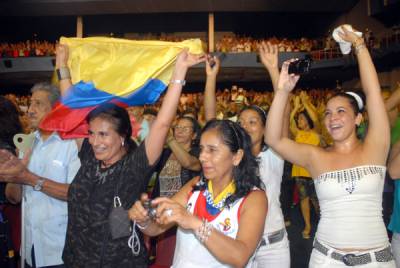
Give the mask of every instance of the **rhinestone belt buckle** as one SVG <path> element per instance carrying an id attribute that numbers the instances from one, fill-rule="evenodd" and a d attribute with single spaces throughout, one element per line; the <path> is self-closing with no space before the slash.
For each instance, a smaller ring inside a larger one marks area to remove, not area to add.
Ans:
<path id="1" fill-rule="evenodd" d="M 352 259 L 356 257 L 356 255 L 354 254 L 345 254 L 347 255 L 343 255 L 342 259 L 343 263 L 347 266 L 355 266 L 354 259 Z"/>

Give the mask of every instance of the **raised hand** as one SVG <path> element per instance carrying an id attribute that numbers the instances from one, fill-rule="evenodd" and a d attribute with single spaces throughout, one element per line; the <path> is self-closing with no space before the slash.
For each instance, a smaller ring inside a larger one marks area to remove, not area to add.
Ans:
<path id="1" fill-rule="evenodd" d="M 273 45 L 269 42 L 265 43 L 266 42 L 262 42 L 259 48 L 259 53 L 261 60 L 263 64 L 267 69 L 272 68 L 278 68 L 278 47 L 277 45 Z"/>
<path id="2" fill-rule="evenodd" d="M 295 87 L 300 77 L 299 75 L 291 74 L 288 73 L 289 64 L 294 61 L 296 60 L 294 59 L 290 59 L 292 60 L 288 60 L 283 63 L 281 71 L 278 82 L 278 90 L 283 90 L 287 92 L 291 92 Z"/>
<path id="3" fill-rule="evenodd" d="M 67 64 L 69 56 L 69 50 L 67 45 L 63 44 L 58 44 L 56 47 L 56 68 L 67 66 Z"/>
<path id="4" fill-rule="evenodd" d="M 303 103 L 305 103 L 309 102 L 309 97 L 305 91 L 301 91 L 300 94 L 300 98 Z"/>
<path id="5" fill-rule="evenodd" d="M 341 38 L 345 41 L 352 43 L 354 46 L 357 42 L 361 42 L 358 40 L 362 40 L 362 37 L 359 37 L 355 32 L 356 30 L 351 28 L 351 26 L 346 25 L 342 25 L 341 28 L 343 32 L 343 33 L 340 32 L 338 33 Z"/>
<path id="6" fill-rule="evenodd" d="M 206 60 L 205 58 L 206 64 L 206 75 L 208 76 L 212 76 L 216 77 L 219 71 L 220 67 L 220 61 L 218 57 L 216 56 L 207 55 Z"/>
<path id="7" fill-rule="evenodd" d="M 178 54 L 176 62 L 176 67 L 188 68 L 204 61 L 205 61 L 206 57 L 204 54 L 198 55 L 193 54 L 189 53 L 187 48 L 185 48 Z"/>

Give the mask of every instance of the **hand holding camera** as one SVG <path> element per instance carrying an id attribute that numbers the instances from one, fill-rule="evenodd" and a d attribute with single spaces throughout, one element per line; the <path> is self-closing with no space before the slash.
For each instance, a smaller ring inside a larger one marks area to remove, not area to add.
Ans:
<path id="1" fill-rule="evenodd" d="M 292 60 L 288 60 L 283 63 L 278 82 L 278 90 L 282 90 L 289 93 L 290 92 L 294 89 L 300 77 L 300 75 L 292 73 L 289 73 L 289 70 L 290 64 L 297 62 L 297 59 L 290 59 Z"/>
<path id="2" fill-rule="evenodd" d="M 216 77 L 218 73 L 220 68 L 220 64 L 221 60 L 220 59 L 217 55 L 213 55 L 209 54 L 206 58 L 206 64 L 205 62 L 206 68 L 206 75 Z"/>
<path id="3" fill-rule="evenodd" d="M 135 222 L 140 226 L 146 226 L 149 222 L 150 220 L 154 220 L 156 217 L 156 207 L 152 207 L 151 205 L 151 201 L 148 197 L 147 194 L 142 194 L 141 199 L 136 201 L 133 205 L 129 210 L 128 213 L 130 219 Z"/>
<path id="4" fill-rule="evenodd" d="M 289 75 L 290 74 L 301 75 L 305 74 L 309 72 L 311 67 L 311 59 L 307 58 L 305 59 L 298 59 L 294 61 L 290 62 L 288 70 Z"/>
<path id="5" fill-rule="evenodd" d="M 150 199 L 146 199 L 148 200 L 142 201 L 143 208 L 147 211 L 147 213 L 148 217 L 152 220 L 154 221 L 157 217 L 157 209 L 156 207 L 152 207 L 152 203 L 151 205 L 152 200 Z"/>

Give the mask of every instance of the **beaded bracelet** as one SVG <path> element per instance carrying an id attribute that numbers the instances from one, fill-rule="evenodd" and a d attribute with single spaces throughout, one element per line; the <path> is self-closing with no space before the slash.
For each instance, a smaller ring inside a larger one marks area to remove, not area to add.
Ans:
<path id="1" fill-rule="evenodd" d="M 355 46 L 355 54 L 358 54 L 361 49 L 366 48 L 366 47 L 365 43 L 360 43 L 362 44 L 357 44 L 359 45 Z"/>
<path id="2" fill-rule="evenodd" d="M 358 54 L 361 49 L 366 48 L 366 46 L 363 38 L 359 37 L 361 38 L 357 38 L 353 43 L 353 46 L 355 50 L 355 54 Z"/>
<path id="3" fill-rule="evenodd" d="M 207 241 L 213 230 L 213 228 L 212 224 L 207 221 L 207 219 L 203 219 L 201 226 L 195 231 L 196 238 L 197 237 L 200 241 L 200 242 L 204 244 Z"/>

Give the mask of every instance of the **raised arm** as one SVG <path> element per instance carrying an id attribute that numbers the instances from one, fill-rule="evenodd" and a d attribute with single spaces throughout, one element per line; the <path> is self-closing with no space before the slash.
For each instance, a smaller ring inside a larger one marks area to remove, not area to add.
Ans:
<path id="1" fill-rule="evenodd" d="M 275 93 L 277 90 L 279 78 L 279 59 L 278 57 L 279 53 L 277 45 L 273 45 L 269 42 L 262 42 L 259 48 L 259 53 L 261 61 L 267 70 L 271 79 L 274 91 Z M 290 103 L 288 103 L 286 108 L 284 112 L 284 119 L 282 131 L 282 136 L 287 137 L 289 136 L 289 127 L 290 121 L 289 117 L 290 111 Z"/>
<path id="2" fill-rule="evenodd" d="M 288 68 L 290 61 L 285 61 L 282 67 L 278 83 L 278 88 L 269 111 L 265 134 L 265 142 L 269 145 L 280 155 L 285 159 L 293 163 L 309 169 L 311 161 L 318 147 L 305 144 L 297 143 L 287 137 L 282 136 L 283 121 L 284 112 L 290 93 L 294 88 L 300 77 L 293 74 L 288 74 Z"/>
<path id="3" fill-rule="evenodd" d="M 173 137 L 171 137 L 167 139 L 167 144 L 168 146 L 171 150 L 182 167 L 189 170 L 196 171 L 200 171 L 201 167 L 199 159 L 191 154 L 183 148 L 183 146 L 176 141 Z"/>
<path id="4" fill-rule="evenodd" d="M 177 108 L 179 103 L 179 98 L 182 90 L 183 84 L 188 68 L 205 60 L 205 55 L 195 55 L 188 53 L 187 49 L 185 49 L 178 55 L 174 71 L 171 78 L 171 82 L 169 85 L 161 107 L 148 135 L 145 140 L 146 148 L 146 152 L 150 165 L 154 164 L 160 156 L 167 135 L 172 122 L 175 117 Z"/>
<path id="5" fill-rule="evenodd" d="M 321 128 L 320 123 L 318 116 L 318 113 L 316 108 L 312 103 L 309 96 L 308 96 L 306 92 L 302 91 L 300 94 L 300 98 L 303 105 L 308 114 L 313 122 L 314 126 L 314 129 L 319 132 Z"/>
<path id="6" fill-rule="evenodd" d="M 363 38 L 359 37 L 354 33 L 347 30 L 346 27 L 342 27 L 344 34 L 340 34 L 344 40 L 352 43 L 355 49 L 355 52 L 357 56 L 362 88 L 366 96 L 367 102 L 366 106 L 369 119 L 369 128 L 365 139 L 364 150 L 365 148 L 377 163 L 386 164 L 386 161 L 390 145 L 390 130 L 388 117 L 384 102 L 381 94 L 381 90 L 376 70 L 368 50 L 364 42 Z"/>
<path id="7" fill-rule="evenodd" d="M 220 67 L 220 61 L 217 56 L 208 56 L 205 63 L 206 67 L 206 83 L 204 95 L 205 120 L 208 121 L 214 119 L 216 116 L 216 94 L 215 96 L 216 88 L 216 81 L 217 77 Z"/>
<path id="8" fill-rule="evenodd" d="M 69 88 L 72 86 L 71 78 L 69 74 L 69 71 L 67 63 L 68 63 L 69 53 L 68 46 L 63 44 L 58 44 L 56 47 L 56 69 L 62 76 L 59 80 L 59 87 L 61 92 L 61 96 L 64 96 Z"/>
<path id="9" fill-rule="evenodd" d="M 291 112 L 290 113 L 290 123 L 289 127 L 293 137 L 297 137 L 296 136 L 299 130 L 297 126 L 297 123 L 295 117 L 297 113 L 298 113 L 301 107 L 300 98 L 299 96 L 294 96 L 294 106 Z M 289 101 L 287 105 L 290 105 Z"/>
<path id="10" fill-rule="evenodd" d="M 273 45 L 269 42 L 265 43 L 266 42 L 262 42 L 259 48 L 259 53 L 261 61 L 267 70 L 270 76 L 274 91 L 277 91 L 278 84 L 279 78 L 278 55 L 278 47 L 277 45 Z"/>

